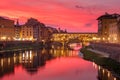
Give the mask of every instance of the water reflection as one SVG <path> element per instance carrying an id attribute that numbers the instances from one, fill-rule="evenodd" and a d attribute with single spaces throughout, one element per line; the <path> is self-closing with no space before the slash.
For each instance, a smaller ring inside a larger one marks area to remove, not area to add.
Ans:
<path id="1" fill-rule="evenodd" d="M 32 51 L 25 51 L 23 52 L 9 53 L 12 54 L 7 56 L 7 54 L 3 55 L 6 57 L 1 57 L 0 60 L 0 75 L 1 77 L 5 75 L 5 74 L 14 73 L 14 66 L 17 65 L 22 65 L 27 71 L 33 73 L 31 72 L 36 72 L 38 67 L 43 66 L 45 65 L 46 61 L 56 57 L 67 56 L 73 56 L 74 54 L 71 50 L 70 54 L 68 54 L 68 50 L 62 51 L 64 50 L 48 50 L 42 49 L 44 50 Z M 64 54 L 65 53 L 67 54 Z"/>
<path id="2" fill-rule="evenodd" d="M 97 65 L 93 62 L 93 64 L 94 68 L 98 70 L 98 80 L 120 80 L 118 76 L 107 69 L 106 69 L 101 66 Z"/>
<path id="3" fill-rule="evenodd" d="M 98 66 L 94 63 L 92 65 L 92 63 L 82 59 L 82 58 L 78 56 L 80 54 L 79 51 L 75 51 L 66 49 L 54 49 L 48 50 L 42 49 L 44 50 L 36 50 L 24 51 L 11 53 L 3 54 L 2 58 L 1 56 L 0 59 L 0 80 L 41 80 L 39 79 L 44 80 L 98 80 L 97 78 L 97 74 L 99 79 L 100 80 L 118 80 L 118 79 L 114 77 L 110 77 L 113 75 L 109 72 L 106 72 L 106 70 L 101 68 L 102 67 Z M 94 68 L 95 66 L 95 70 Z"/>
<path id="4" fill-rule="evenodd" d="M 10 55 L 6 56 L 5 54 L 5 57 L 1 57 L 0 60 L 0 77 L 1 77 L 8 74 L 13 73 L 14 73 L 14 67 L 18 65 L 22 65 L 25 70 L 26 70 L 30 73 L 37 72 L 38 67 L 46 65 L 45 64 L 46 60 L 49 60 L 53 58 L 53 56 L 49 53 L 46 52 L 45 55 L 42 50 L 39 51 L 27 51 L 21 52 L 13 53 L 9 56 Z"/>

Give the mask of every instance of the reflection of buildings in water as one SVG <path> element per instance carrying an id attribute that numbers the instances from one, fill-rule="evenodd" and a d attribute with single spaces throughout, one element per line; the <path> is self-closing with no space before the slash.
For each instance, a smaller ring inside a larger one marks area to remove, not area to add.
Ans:
<path id="1" fill-rule="evenodd" d="M 93 61 L 93 65 L 95 69 L 98 69 L 98 79 L 101 80 L 120 80 L 120 79 L 116 78 L 116 75 L 109 71 L 109 70 L 102 67 L 98 65 L 96 65 Z"/>
<path id="2" fill-rule="evenodd" d="M 79 51 L 70 50 L 66 49 L 51 49 L 50 52 L 54 57 L 69 57 L 78 56 Z"/>
<path id="3" fill-rule="evenodd" d="M 4 57 L 0 58 L 0 77 L 1 77 L 8 74 L 14 73 L 14 67 L 18 65 L 22 65 L 24 69 L 25 68 L 29 73 L 37 72 L 37 70 L 40 66 L 44 66 L 47 60 L 49 60 L 53 58 L 51 54 L 49 54 L 49 51 L 45 51 L 43 52 L 45 53 L 41 53 L 44 51 L 40 50 L 38 51 L 31 51 L 17 52 L 13 54 L 12 52 L 12 55 L 6 55 L 6 57 Z"/>
<path id="4" fill-rule="evenodd" d="M 69 53 L 70 56 L 78 56 L 79 52 L 80 51 L 75 51 L 71 50 Z"/>
<path id="5" fill-rule="evenodd" d="M 36 72 L 37 72 L 37 70 L 40 66 L 44 66 L 45 65 L 47 60 L 51 59 L 53 57 L 49 54 L 50 53 L 45 50 L 41 50 L 41 51 L 34 52 L 30 53 L 31 52 L 25 52 L 23 55 L 23 63 L 22 61 L 23 66 L 27 71 L 31 73 Z"/>
<path id="6" fill-rule="evenodd" d="M 0 58 L 0 77 L 4 76 L 6 73 L 6 75 L 9 74 L 14 73 L 14 67 L 13 58 L 11 57 L 7 57 L 9 58 Z"/>

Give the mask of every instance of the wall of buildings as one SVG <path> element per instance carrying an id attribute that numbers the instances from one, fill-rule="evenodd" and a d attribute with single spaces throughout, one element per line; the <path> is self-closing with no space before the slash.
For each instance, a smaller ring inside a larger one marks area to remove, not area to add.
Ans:
<path id="1" fill-rule="evenodd" d="M 9 19 L 7 19 L 0 17 L 0 41 L 9 41 L 7 40 L 16 41 L 35 41 L 42 42 L 40 41 L 45 42 L 50 41 L 50 39 L 53 33 L 57 33 L 58 31 L 57 29 L 50 27 L 48 27 L 44 24 L 40 22 L 36 19 L 32 18 L 28 19 L 26 23 L 22 25 L 19 25 L 19 23 L 17 19 L 16 24 L 14 24 L 14 21 Z"/>
<path id="2" fill-rule="evenodd" d="M 9 19 L 6 19 L 2 17 L 0 17 L 0 41 L 5 40 L 13 40 L 15 35 L 14 28 L 14 21 Z"/>

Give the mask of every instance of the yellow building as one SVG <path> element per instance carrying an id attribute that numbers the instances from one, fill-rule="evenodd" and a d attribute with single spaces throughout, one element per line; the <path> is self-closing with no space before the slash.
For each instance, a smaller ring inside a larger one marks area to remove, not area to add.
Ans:
<path id="1" fill-rule="evenodd" d="M 12 20 L 1 17 L 0 18 L 0 41 L 3 41 L 14 40 L 15 33 L 14 32 L 14 21 Z"/>

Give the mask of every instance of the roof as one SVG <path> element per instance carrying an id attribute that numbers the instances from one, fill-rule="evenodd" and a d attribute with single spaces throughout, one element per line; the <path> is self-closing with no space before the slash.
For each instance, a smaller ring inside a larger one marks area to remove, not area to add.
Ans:
<path id="1" fill-rule="evenodd" d="M 7 20 L 12 21 L 14 20 L 10 20 L 10 19 L 6 17 L 1 17 L 0 15 L 0 20 Z"/>
<path id="2" fill-rule="evenodd" d="M 118 19 L 116 18 L 120 17 L 120 15 L 115 13 L 114 14 L 110 14 L 106 13 L 105 14 L 97 18 L 97 20 L 104 19 Z"/>

